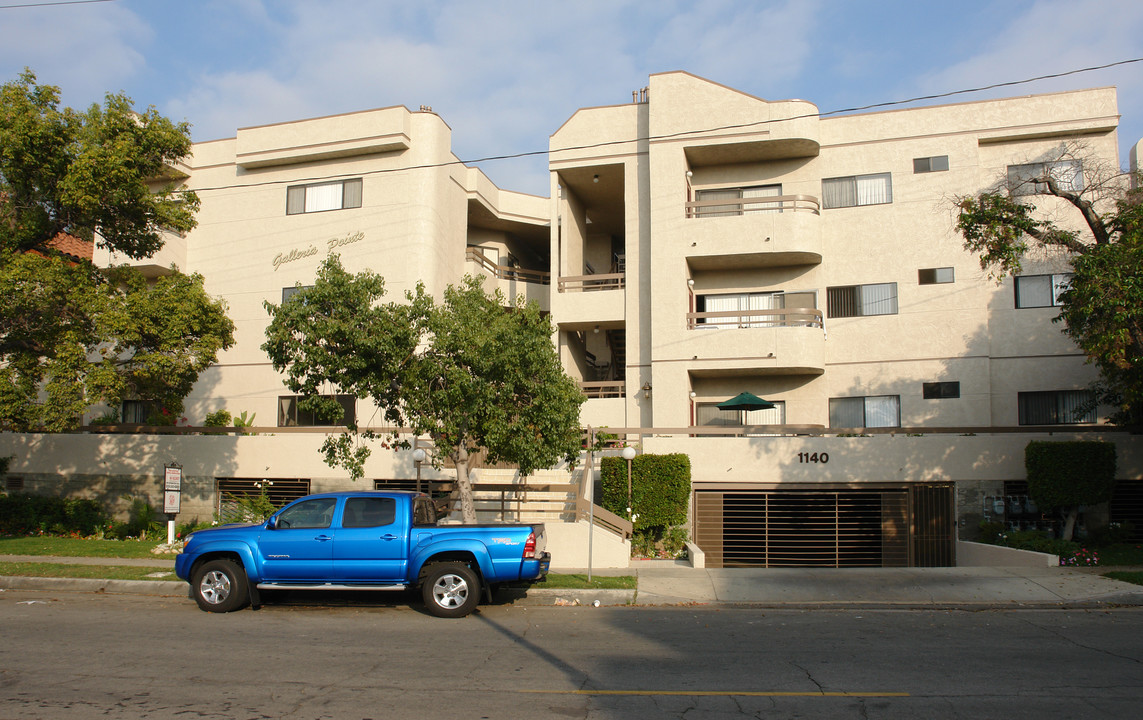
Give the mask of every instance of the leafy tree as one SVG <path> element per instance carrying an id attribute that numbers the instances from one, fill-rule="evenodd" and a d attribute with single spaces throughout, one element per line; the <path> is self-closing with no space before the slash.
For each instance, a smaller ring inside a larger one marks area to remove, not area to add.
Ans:
<path id="1" fill-rule="evenodd" d="M 1033 441 L 1026 446 L 1025 463 L 1030 497 L 1044 510 L 1060 510 L 1066 519 L 1061 539 L 1071 540 L 1080 506 L 1099 504 L 1110 500 L 1114 489 L 1117 461 L 1116 445 L 1103 442 L 1074 441 L 1064 442 Z"/>
<path id="2" fill-rule="evenodd" d="M 199 201 L 194 192 L 174 189 L 173 183 L 163 181 L 175 163 L 189 154 L 191 143 L 188 123 L 172 123 L 152 107 L 140 113 L 133 110 L 132 101 L 122 94 L 107 94 L 104 105 L 92 105 L 85 113 L 59 107 L 59 88 L 37 84 L 34 73 L 26 69 L 18 80 L 0 85 L 0 244 L 5 253 L 51 250 L 49 244 L 60 232 L 96 242 L 97 246 L 137 259 L 151 256 L 163 246 L 162 229 L 183 232 L 193 229 Z"/>
<path id="3" fill-rule="evenodd" d="M 0 85 L 0 295 L 6 299 L 0 310 L 0 426 L 15 430 L 65 430 L 77 426 L 83 412 L 100 401 L 115 405 L 127 394 L 159 402 L 177 414 L 199 373 L 233 342 L 233 326 L 222 303 L 206 295 L 201 276 L 173 273 L 149 284 L 137 271 L 123 266 L 103 273 L 87 259 L 65 256 L 55 246 L 61 234 L 92 241 L 101 247 L 139 260 L 162 248 L 164 230 L 187 231 L 193 228 L 198 199 L 192 192 L 176 191 L 161 177 L 190 150 L 189 126 L 171 123 L 152 109 L 136 114 L 128 98 L 115 94 L 83 113 L 58 106 L 59 88 L 38 85 L 32 72 L 24 71 L 19 80 Z"/>
<path id="4" fill-rule="evenodd" d="M 342 409 L 331 395 L 340 392 L 371 399 L 388 422 L 430 436 L 439 452 L 456 466 L 462 514 L 467 523 L 475 520 L 470 474 L 479 453 L 491 462 L 504 461 L 518 464 L 522 475 L 578 456 L 582 444 L 578 416 L 583 394 L 563 370 L 551 341 L 553 327 L 537 306 L 518 299 L 507 309 L 503 293 L 485 294 L 479 279 L 466 277 L 459 286 L 449 286 L 438 303 L 420 285 L 401 303 L 383 303 L 384 279 L 368 270 L 351 276 L 333 254 L 320 266 L 314 286 L 302 289 L 281 306 L 264 303 L 272 317 L 264 347 L 277 370 L 286 372 L 286 387 L 300 395 L 299 407 L 331 420 L 342 417 Z M 329 437 L 323 447 L 327 463 L 347 469 L 353 478 L 361 477 L 370 449 L 366 441 L 376 436 L 352 423 L 350 433 Z M 400 442 L 394 433 L 387 440 Z"/>
<path id="5" fill-rule="evenodd" d="M 1122 176 L 1103 172 L 1090 160 L 1084 164 L 1082 191 L 1068 175 L 1075 166 L 1076 148 L 1064 148 L 1055 160 L 1036 164 L 1037 172 L 1026 178 L 1015 178 L 981 194 L 957 199 L 959 214 L 957 227 L 965 241 L 965 248 L 979 255 L 982 267 L 998 278 L 1019 272 L 1023 258 L 1034 248 L 1065 253 L 1071 260 L 1073 275 L 1068 289 L 1062 294 L 1060 315 L 1053 321 L 1064 322 L 1064 331 L 1099 369 L 1101 380 L 1096 387 L 1100 401 L 1117 408 L 1111 419 L 1118 424 L 1139 425 L 1143 419 L 1143 194 L 1126 191 Z M 1048 196 L 1058 197 L 1071 212 L 1058 223 L 1037 207 Z"/>

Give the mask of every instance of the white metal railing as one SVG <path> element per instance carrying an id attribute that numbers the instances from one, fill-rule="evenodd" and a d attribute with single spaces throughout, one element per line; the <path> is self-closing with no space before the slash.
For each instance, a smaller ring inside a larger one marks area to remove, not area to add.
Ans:
<path id="1" fill-rule="evenodd" d="M 685 204 L 687 218 L 740 216 L 746 214 L 771 214 L 787 212 L 809 212 L 820 215 L 820 201 L 816 197 L 804 195 L 772 196 L 733 198 L 691 201 Z"/>
<path id="2" fill-rule="evenodd" d="M 823 327 L 823 314 L 821 310 L 813 308 L 771 308 L 769 309 L 717 311 L 707 312 L 693 312 L 686 315 L 688 329 L 721 328 Z"/>

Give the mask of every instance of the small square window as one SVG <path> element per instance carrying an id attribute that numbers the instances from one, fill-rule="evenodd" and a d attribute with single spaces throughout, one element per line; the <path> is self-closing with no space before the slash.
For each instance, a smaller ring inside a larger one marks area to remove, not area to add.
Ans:
<path id="1" fill-rule="evenodd" d="M 286 287 L 282 289 L 282 305 L 288 301 L 301 291 L 312 288 L 314 286 L 292 286 L 290 287 Z"/>
<path id="2" fill-rule="evenodd" d="M 913 160 L 915 174 L 945 171 L 949 170 L 948 155 L 943 156 L 937 156 L 918 158 Z"/>
<path id="3" fill-rule="evenodd" d="M 960 385 L 958 381 L 955 382 L 933 382 L 923 383 L 923 399 L 952 399 L 960 397 Z"/>
<path id="4" fill-rule="evenodd" d="M 942 267 L 940 268 L 918 269 L 918 283 L 921 285 L 954 283 L 954 269 L 951 267 Z"/>

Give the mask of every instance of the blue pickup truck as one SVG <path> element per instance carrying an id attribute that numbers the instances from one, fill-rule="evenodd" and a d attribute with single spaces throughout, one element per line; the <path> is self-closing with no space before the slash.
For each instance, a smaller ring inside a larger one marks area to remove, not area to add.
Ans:
<path id="1" fill-rule="evenodd" d="M 547 574 L 550 562 L 543 525 L 484 524 L 480 525 L 439 524 L 433 500 L 422 493 L 393 491 L 389 492 L 342 492 L 306 496 L 283 507 L 263 523 L 221 526 L 191 533 L 174 567 L 178 577 L 189 582 L 196 602 L 204 611 L 227 612 L 260 604 L 259 590 L 287 589 L 328 590 L 396 590 L 419 587 L 429 613 L 441 617 L 463 617 L 474 610 L 484 592 L 501 583 L 539 580 Z"/>

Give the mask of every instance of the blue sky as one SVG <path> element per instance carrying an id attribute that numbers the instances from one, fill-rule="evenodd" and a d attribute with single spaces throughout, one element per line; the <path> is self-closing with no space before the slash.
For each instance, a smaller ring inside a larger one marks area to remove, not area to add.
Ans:
<path id="1" fill-rule="evenodd" d="M 140 106 L 153 105 L 172 119 L 190 121 L 195 141 L 231 137 L 241 127 L 393 105 L 430 106 L 453 128 L 453 151 L 463 160 L 546 149 L 549 136 L 579 107 L 625 103 L 656 72 L 684 70 L 766 99 L 801 98 L 815 103 L 823 112 L 1046 75 L 1143 56 L 1143 2 L 1136 0 L 959 0 L 955 3 L 821 0 L 766 0 L 510 2 L 347 0 L 124 0 L 31 7 L 9 7 L 50 0 L 0 0 L 0 80 L 11 80 L 27 65 L 41 82 L 61 86 L 64 104 L 80 107 L 101 100 L 105 91 L 124 91 Z M 1143 62 L 957 98 L 953 101 L 1113 85 L 1119 88 L 1121 166 L 1127 164 L 1127 150 L 1143 136 Z M 500 187 L 547 195 L 546 159 L 482 162 L 481 167 Z"/>

